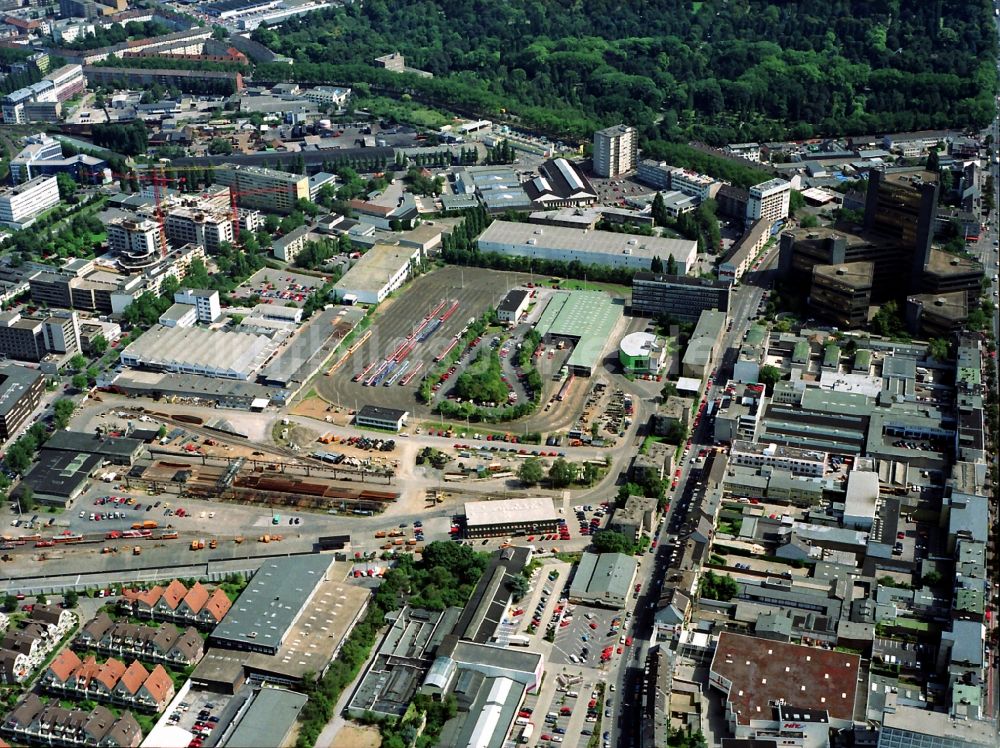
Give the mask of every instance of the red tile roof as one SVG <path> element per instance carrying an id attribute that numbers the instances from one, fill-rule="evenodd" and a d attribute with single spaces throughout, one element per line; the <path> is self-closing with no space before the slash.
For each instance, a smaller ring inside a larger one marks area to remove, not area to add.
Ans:
<path id="1" fill-rule="evenodd" d="M 161 600 L 172 610 L 176 610 L 177 607 L 187 594 L 187 589 L 183 583 L 175 578 L 166 588 L 163 592 Z"/>
<path id="2" fill-rule="evenodd" d="M 805 709 L 827 710 L 831 718 L 850 721 L 853 717 L 861 656 L 723 632 L 720 637 L 711 668 L 711 683 L 722 688 L 718 675 L 732 683 L 728 698 L 740 724 L 747 725 L 751 719 L 770 719 L 772 705 L 783 699 L 786 704 Z"/>
<path id="3" fill-rule="evenodd" d="M 49 666 L 49 670 L 62 682 L 66 682 L 69 678 L 82 664 L 80 658 L 70 648 L 64 648 L 52 661 Z"/>
<path id="4" fill-rule="evenodd" d="M 99 667 L 98 671 L 95 676 L 96 680 L 105 686 L 109 690 L 113 689 L 124 674 L 126 670 L 126 666 L 119 660 L 112 658 Z"/>
<path id="5" fill-rule="evenodd" d="M 203 612 L 207 612 L 216 622 L 221 622 L 231 607 L 232 603 L 227 594 L 220 588 L 216 588 L 212 595 L 203 608 Z"/>
<path id="6" fill-rule="evenodd" d="M 144 683 L 143 686 L 156 703 L 161 703 L 167 699 L 173 686 L 172 680 L 167 672 L 159 663 L 152 671 Z"/>
<path id="7" fill-rule="evenodd" d="M 126 600 L 133 603 L 139 603 L 146 607 L 151 608 L 158 602 L 163 593 L 163 588 L 157 585 L 148 590 L 137 590 L 127 589 L 122 591 L 122 597 Z"/>
<path id="8" fill-rule="evenodd" d="M 209 598 L 209 591 L 200 582 L 196 582 L 188 592 L 184 598 L 184 602 L 191 611 L 196 614 L 201 610 Z"/>
<path id="9" fill-rule="evenodd" d="M 139 661 L 135 660 L 130 664 L 125 672 L 120 679 L 119 684 L 126 689 L 129 694 L 135 695 L 148 677 L 149 673 Z"/>

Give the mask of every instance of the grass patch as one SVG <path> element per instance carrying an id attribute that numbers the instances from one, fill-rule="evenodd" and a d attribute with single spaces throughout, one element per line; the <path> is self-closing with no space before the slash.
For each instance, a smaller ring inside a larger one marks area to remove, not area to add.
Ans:
<path id="1" fill-rule="evenodd" d="M 397 121 L 433 129 L 437 129 L 452 123 L 453 119 L 447 115 L 414 102 L 398 100 L 380 96 L 361 98 L 356 104 L 356 108 L 368 110 L 373 116 L 391 118 Z"/>
<path id="2" fill-rule="evenodd" d="M 578 279 L 549 278 L 535 283 L 535 285 L 548 287 L 552 287 L 558 285 L 561 290 L 578 290 L 601 291 L 624 298 L 628 298 L 631 294 L 631 290 L 629 286 L 622 284 L 576 280 Z"/>

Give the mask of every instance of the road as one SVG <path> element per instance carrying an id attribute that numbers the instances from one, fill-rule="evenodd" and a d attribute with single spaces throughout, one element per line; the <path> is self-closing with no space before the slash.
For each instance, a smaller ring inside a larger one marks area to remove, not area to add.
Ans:
<path id="1" fill-rule="evenodd" d="M 634 638 L 629 657 L 618 658 L 615 668 L 609 673 L 608 682 L 613 684 L 619 699 L 611 723 L 605 728 L 611 731 L 610 744 L 622 748 L 638 747 L 643 718 L 639 696 L 642 692 L 645 662 L 653 642 L 652 637 L 655 608 L 661 593 L 663 580 L 667 575 L 675 545 L 670 542 L 669 536 L 677 533 L 682 525 L 700 470 L 685 459 L 680 464 L 681 475 L 668 512 L 656 536 L 657 546 L 655 553 L 644 556 L 638 579 L 642 584 L 642 591 L 635 605 L 630 629 L 625 630 Z M 714 381 L 710 382 L 704 399 L 713 399 L 732 371 L 736 353 L 766 290 L 775 279 L 778 250 L 774 245 L 762 260 L 759 269 L 744 276 L 741 287 L 734 289 L 729 316 L 734 320 L 732 328 L 725 336 L 722 362 L 718 365 Z M 690 456 L 695 456 L 700 448 L 711 446 L 713 442 L 710 419 L 704 419 L 690 438 L 691 446 Z"/>

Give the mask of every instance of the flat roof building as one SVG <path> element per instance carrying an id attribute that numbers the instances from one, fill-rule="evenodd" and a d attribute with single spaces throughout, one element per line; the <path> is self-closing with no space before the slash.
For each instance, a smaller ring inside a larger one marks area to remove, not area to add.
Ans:
<path id="1" fill-rule="evenodd" d="M 689 240 L 639 236 L 605 231 L 581 231 L 569 228 L 496 220 L 478 238 L 479 251 L 511 256 L 528 257 L 565 262 L 577 261 L 587 265 L 600 265 L 649 270 L 655 257 L 664 262 L 673 257 L 680 274 L 686 274 L 694 265 L 697 253 L 697 243 Z"/>
<path id="2" fill-rule="evenodd" d="M 602 178 L 613 178 L 632 171 L 636 168 L 638 140 L 638 134 L 636 128 L 621 124 L 596 131 L 594 136 L 593 151 L 593 172 Z"/>
<path id="3" fill-rule="evenodd" d="M 69 507 L 89 485 L 92 476 L 102 463 L 102 458 L 97 455 L 44 449 L 40 453 L 34 466 L 25 475 L 21 483 L 32 489 L 33 498 L 39 503 L 50 506 Z"/>
<path id="4" fill-rule="evenodd" d="M 535 325 L 535 329 L 547 343 L 559 340 L 569 340 L 575 346 L 565 365 L 576 375 L 590 376 L 599 364 L 623 313 L 623 305 L 602 292 L 594 291 L 560 291 L 552 295 Z"/>
<path id="5" fill-rule="evenodd" d="M 731 284 L 724 281 L 678 275 L 655 274 L 650 272 L 640 271 L 633 276 L 630 311 L 636 315 L 655 317 L 669 317 L 682 322 L 696 322 L 703 310 L 714 310 L 729 314 Z"/>
<path id="6" fill-rule="evenodd" d="M 365 404 L 355 415 L 355 425 L 398 431 L 405 425 L 409 414 L 408 411 L 387 408 Z"/>
<path id="7" fill-rule="evenodd" d="M 316 554 L 269 560 L 262 564 L 223 620 L 212 632 L 208 643 L 224 648 L 275 655 L 283 644 L 286 636 L 309 605 L 321 582 L 325 581 L 334 561 L 333 556 Z"/>
<path id="8" fill-rule="evenodd" d="M 991 722 L 984 720 L 956 718 L 946 713 L 894 703 L 891 708 L 887 705 L 882 718 L 882 728 L 879 734 L 878 748 L 969 748 L 973 746 L 996 746 L 995 728 Z"/>
<path id="9" fill-rule="evenodd" d="M 370 305 L 377 305 L 406 282 L 411 277 L 414 266 L 422 260 L 423 254 L 419 247 L 383 244 L 377 243 L 368 250 L 340 279 L 335 285 L 333 292 L 336 299 L 340 301 Z"/>
<path id="10" fill-rule="evenodd" d="M 241 164 L 222 164 L 214 170 L 214 178 L 216 183 L 236 188 L 237 200 L 241 207 L 258 208 L 289 214 L 295 210 L 297 201 L 301 199 L 309 200 L 309 181 L 307 176 L 256 166 L 249 166 Z"/>
<path id="11" fill-rule="evenodd" d="M 726 313 L 712 310 L 706 310 L 701 312 L 682 360 L 682 376 L 695 378 L 704 381 L 714 366 L 719 356 L 722 342 L 727 326 L 728 318 Z"/>
<path id="12" fill-rule="evenodd" d="M 38 406 L 45 389 L 45 378 L 41 371 L 7 362 L 0 365 L 0 441 L 6 441 L 22 427 Z"/>
<path id="13" fill-rule="evenodd" d="M 820 477 L 824 475 L 828 455 L 825 451 L 801 449 L 769 443 L 756 443 L 743 440 L 737 440 L 732 443 L 730 455 L 730 464 L 752 467 L 769 466 L 787 470 L 796 475 Z"/>
<path id="14" fill-rule="evenodd" d="M 0 223 L 10 228 L 19 229 L 30 226 L 41 213 L 59 204 L 60 199 L 56 176 L 51 175 L 41 175 L 0 192 Z"/>
<path id="15" fill-rule="evenodd" d="M 812 283 L 809 294 L 809 306 L 817 315 L 843 328 L 850 329 L 863 327 L 867 324 L 874 277 L 874 263 L 869 260 L 835 265 L 817 265 L 813 267 Z"/>
<path id="16" fill-rule="evenodd" d="M 268 688 L 258 690 L 240 718 L 225 744 L 227 748 L 256 748 L 260 746 L 283 746 L 289 734 L 295 725 L 299 714 L 309 699 L 306 695 L 283 689 Z"/>
<path id="17" fill-rule="evenodd" d="M 471 538 L 502 536 L 518 533 L 550 533 L 558 530 L 560 516 L 555 510 L 552 499 L 548 497 L 535 497 L 531 498 L 503 499 L 489 501 L 474 501 L 465 503 L 464 507 L 466 535 Z"/>
<path id="18" fill-rule="evenodd" d="M 665 341 L 652 333 L 640 331 L 629 334 L 621 339 L 619 346 L 619 361 L 627 374 L 657 374 L 664 365 L 667 353 Z"/>
<path id="19" fill-rule="evenodd" d="M 585 552 L 582 555 L 569 590 L 569 599 L 574 602 L 600 605 L 615 608 L 622 608 L 628 600 L 638 567 L 635 558 L 619 553 L 606 553 L 598 554 Z"/>
<path id="20" fill-rule="evenodd" d="M 205 376 L 248 381 L 273 353 L 274 345 L 266 336 L 235 332 L 225 332 L 193 327 L 187 328 L 156 325 L 123 350 L 120 355 L 121 361 L 125 366 L 169 372 L 195 374 Z"/>

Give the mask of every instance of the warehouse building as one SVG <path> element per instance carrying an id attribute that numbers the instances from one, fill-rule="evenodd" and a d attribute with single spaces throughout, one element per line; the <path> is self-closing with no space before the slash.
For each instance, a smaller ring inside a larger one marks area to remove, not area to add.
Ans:
<path id="1" fill-rule="evenodd" d="M 307 696 L 288 690 L 268 687 L 255 692 L 249 705 L 241 714 L 240 718 L 225 744 L 227 748 L 255 748 L 259 746 L 279 746 L 284 745 L 296 723 L 297 717 L 308 700 Z"/>
<path id="2" fill-rule="evenodd" d="M 665 263 L 672 257 L 680 274 L 686 274 L 694 265 L 697 254 L 697 241 L 640 236 L 604 231 L 583 231 L 557 226 L 548 226 L 499 220 L 493 222 L 478 238 L 479 251 L 509 256 L 525 257 L 564 262 L 576 261 L 585 264 L 650 270 L 655 257 Z"/>
<path id="3" fill-rule="evenodd" d="M 121 352 L 120 359 L 125 366 L 159 371 L 194 374 L 211 377 L 248 381 L 274 352 L 274 344 L 266 336 L 235 332 L 225 332 L 193 327 L 166 327 L 157 324 Z"/>
<path id="4" fill-rule="evenodd" d="M 411 277 L 414 265 L 419 264 L 423 256 L 420 248 L 400 245 L 375 244 L 352 266 L 336 284 L 333 291 L 335 299 L 350 304 L 377 305 L 399 288 Z"/>
<path id="5" fill-rule="evenodd" d="M 91 479 L 102 464 L 102 459 L 99 455 L 43 449 L 39 454 L 37 461 L 24 477 L 21 485 L 31 489 L 34 500 L 43 505 L 67 508 L 89 487 Z"/>
<path id="6" fill-rule="evenodd" d="M 623 304 L 602 292 L 594 291 L 562 291 L 553 293 L 534 327 L 545 343 L 567 342 L 573 345 L 573 350 L 566 362 L 569 371 L 575 375 L 590 376 L 600 364 L 605 350 L 609 345 L 614 331 L 623 315 Z"/>
<path id="7" fill-rule="evenodd" d="M 488 501 L 466 502 L 464 507 L 466 536 L 470 538 L 492 537 L 519 534 L 553 533 L 558 531 L 560 515 L 556 512 L 551 497 L 534 497 Z"/>
<path id="8" fill-rule="evenodd" d="M 631 592 L 638 567 L 635 558 L 619 553 L 583 553 L 569 590 L 569 598 L 571 602 L 599 605 L 615 608 L 623 608 Z"/>
<path id="9" fill-rule="evenodd" d="M 38 406 L 45 389 L 45 378 L 40 371 L 11 363 L 0 364 L 0 441 L 6 441 L 21 428 Z"/>
<path id="10" fill-rule="evenodd" d="M 355 416 L 355 425 L 363 426 L 398 431 L 405 425 L 409 415 L 408 411 L 387 408 L 371 405 L 364 405 Z"/>

